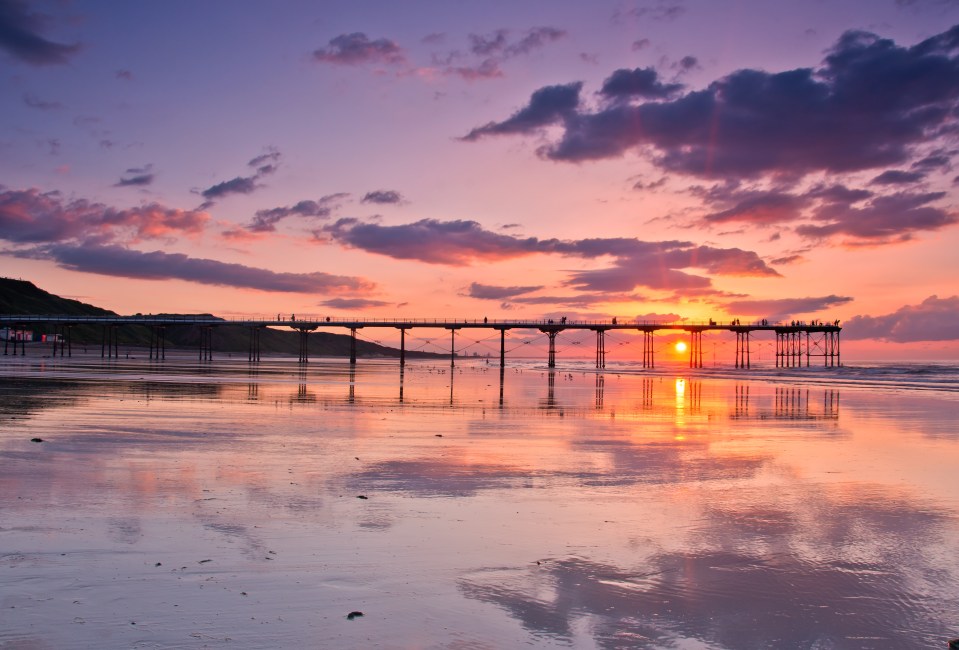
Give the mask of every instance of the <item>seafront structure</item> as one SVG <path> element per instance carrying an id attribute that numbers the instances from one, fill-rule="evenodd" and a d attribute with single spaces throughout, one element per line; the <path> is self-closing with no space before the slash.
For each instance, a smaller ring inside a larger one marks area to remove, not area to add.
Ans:
<path id="1" fill-rule="evenodd" d="M 614 319 L 603 321 L 572 321 L 565 319 L 523 320 L 366 319 L 296 318 L 226 320 L 207 316 L 118 316 L 20 315 L 0 314 L 0 328 L 17 331 L 44 326 L 53 331 L 53 355 L 72 356 L 71 330 L 78 325 L 94 325 L 102 328 L 101 357 L 117 358 L 119 350 L 117 333 L 120 327 L 136 325 L 148 328 L 150 332 L 150 359 L 163 360 L 166 355 L 165 331 L 172 326 L 194 326 L 201 330 L 198 357 L 202 361 L 213 361 L 213 334 L 218 327 L 235 326 L 249 328 L 248 361 L 254 364 L 260 360 L 260 332 L 265 328 L 287 328 L 299 332 L 299 363 L 309 362 L 308 339 L 310 333 L 320 329 L 347 329 L 350 334 L 350 363 L 356 365 L 357 330 L 368 328 L 396 329 L 400 332 L 400 365 L 405 364 L 407 331 L 419 329 L 446 330 L 450 332 L 450 365 L 456 365 L 456 333 L 461 330 L 481 330 L 498 331 L 500 335 L 499 359 L 501 368 L 506 364 L 506 332 L 510 330 L 537 330 L 548 337 L 547 366 L 553 368 L 556 364 L 556 338 L 563 331 L 588 330 L 596 333 L 595 367 L 602 370 L 606 363 L 605 335 L 611 331 L 643 332 L 643 368 L 655 367 L 654 342 L 656 333 L 685 332 L 689 335 L 689 368 L 703 368 L 702 334 L 709 332 L 733 332 L 736 336 L 735 368 L 751 368 L 751 339 L 755 334 L 773 333 L 776 341 L 775 359 L 777 367 L 809 367 L 816 358 L 816 364 L 831 368 L 840 365 L 839 320 L 827 324 L 820 321 L 781 323 L 760 322 L 743 324 L 737 319 L 727 323 L 712 321 L 705 323 L 621 323 Z M 4 355 L 8 354 L 11 342 L 13 355 L 27 353 L 24 340 L 4 340 Z"/>

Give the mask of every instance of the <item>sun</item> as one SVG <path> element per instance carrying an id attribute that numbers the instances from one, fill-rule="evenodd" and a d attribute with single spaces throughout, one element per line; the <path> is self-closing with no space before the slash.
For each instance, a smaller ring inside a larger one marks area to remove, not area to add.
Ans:
<path id="1" fill-rule="evenodd" d="M 675 349 L 677 353 L 682 353 L 686 351 L 687 347 L 686 343 L 682 341 L 678 341 L 675 345 Z"/>

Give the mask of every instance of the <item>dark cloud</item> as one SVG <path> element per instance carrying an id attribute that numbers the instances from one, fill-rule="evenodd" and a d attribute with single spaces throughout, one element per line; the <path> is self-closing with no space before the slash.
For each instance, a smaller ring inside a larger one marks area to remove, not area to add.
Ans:
<path id="1" fill-rule="evenodd" d="M 360 222 L 354 219 L 341 219 L 320 231 L 340 244 L 399 259 L 413 259 L 429 263 L 458 266 L 465 265 L 477 260 L 497 260 L 513 258 L 530 254 L 535 239 L 523 240 L 485 230 L 476 222 L 459 220 L 444 222 L 428 219 L 408 224 L 391 226 Z"/>
<path id="2" fill-rule="evenodd" d="M 127 81 L 133 81 L 133 74 L 131 70 L 125 69 L 120 69 L 115 72 L 115 77 L 122 80 Z"/>
<path id="3" fill-rule="evenodd" d="M 318 200 L 304 200 L 290 206 L 258 210 L 253 219 L 246 229 L 252 232 L 275 232 L 278 221 L 295 216 L 321 219 L 330 217 L 333 211 L 337 207 L 339 202 L 347 197 L 347 193 L 337 193 L 323 197 Z"/>
<path id="4" fill-rule="evenodd" d="M 473 298 L 492 300 L 501 300 L 515 297 L 520 295 L 537 291 L 543 288 L 542 286 L 499 286 L 487 285 L 474 282 L 469 287 L 467 295 Z"/>
<path id="5" fill-rule="evenodd" d="M 888 170 L 873 178 L 870 182 L 871 185 L 908 185 L 917 183 L 925 178 L 925 173 L 915 171 L 893 170 Z"/>
<path id="6" fill-rule="evenodd" d="M 809 203 L 809 198 L 776 191 L 752 191 L 738 193 L 735 204 L 724 210 L 704 215 L 703 220 L 708 223 L 739 222 L 747 222 L 760 225 L 766 225 L 797 220 L 802 216 L 803 210 Z"/>
<path id="7" fill-rule="evenodd" d="M 655 190 L 665 185 L 668 177 L 664 176 L 654 181 L 645 182 L 642 180 L 635 181 L 632 187 L 636 190 Z"/>
<path id="8" fill-rule="evenodd" d="M 478 64 L 471 66 L 449 66 L 444 69 L 444 74 L 458 76 L 467 81 L 472 81 L 483 80 L 501 77 L 505 74 L 501 68 L 499 61 L 492 59 L 487 59 Z"/>
<path id="9" fill-rule="evenodd" d="M 635 41 L 631 44 L 631 51 L 640 51 L 648 48 L 651 44 L 650 39 L 646 38 L 642 38 Z"/>
<path id="10" fill-rule="evenodd" d="M 140 174 L 126 178 L 121 178 L 115 185 L 116 187 L 137 186 L 146 186 L 152 184 L 155 176 L 151 173 L 147 173 L 145 174 Z"/>
<path id="11" fill-rule="evenodd" d="M 936 153 L 925 157 L 912 163 L 911 168 L 926 171 L 932 171 L 951 168 L 951 157 L 944 154 Z"/>
<path id="12" fill-rule="evenodd" d="M 621 69 L 614 71 L 612 75 L 605 80 L 599 92 L 604 97 L 610 99 L 627 99 L 635 97 L 646 98 L 666 98 L 682 90 L 683 84 L 663 84 L 656 70 L 650 67 L 645 68 Z"/>
<path id="13" fill-rule="evenodd" d="M 386 306 L 393 303 L 370 299 L 356 298 L 335 298 L 321 302 L 320 305 L 337 309 L 361 310 L 369 308 Z"/>
<path id="14" fill-rule="evenodd" d="M 831 308 L 851 302 L 854 298 L 832 295 L 819 297 L 791 298 L 760 300 L 747 300 L 731 301 L 722 305 L 730 315 L 751 316 L 757 318 L 765 318 L 772 322 L 796 319 L 810 320 L 814 318 L 819 318 L 822 312 Z M 834 320 L 823 316 L 824 320 Z"/>
<path id="15" fill-rule="evenodd" d="M 618 157 L 631 150 L 639 150 L 661 168 L 690 175 L 746 178 L 769 174 L 801 175 L 816 172 L 849 172 L 895 166 L 908 162 L 917 150 L 953 122 L 959 90 L 959 25 L 909 48 L 896 45 L 893 41 L 863 32 L 846 32 L 829 52 L 819 69 L 803 68 L 776 73 L 744 68 L 717 80 L 704 89 L 689 92 L 669 100 L 627 105 L 617 103 L 589 112 L 578 101 L 579 84 L 547 87 L 534 92 L 528 105 L 509 118 L 473 129 L 466 140 L 475 140 L 482 136 L 533 133 L 545 125 L 558 124 L 563 128 L 559 139 L 539 150 L 540 155 L 553 160 L 580 161 Z M 545 101 L 561 88 L 561 101 Z"/>
<path id="16" fill-rule="evenodd" d="M 892 313 L 880 316 L 872 316 L 858 315 L 847 321 L 843 330 L 843 336 L 853 339 L 875 339 L 900 343 L 923 341 L 948 341 L 959 340 L 959 329 L 956 325 L 959 320 L 959 295 L 941 299 L 936 296 L 931 296 L 918 305 L 905 306 Z"/>
<path id="17" fill-rule="evenodd" d="M 256 184 L 257 176 L 249 177 L 236 177 L 230 180 L 218 183 L 202 191 L 201 195 L 208 200 L 217 199 L 230 194 L 250 194 L 258 187 Z"/>
<path id="18" fill-rule="evenodd" d="M 399 192 L 390 190 L 379 190 L 366 193 L 360 203 L 389 204 L 396 204 L 401 203 L 403 199 L 401 194 Z"/>
<path id="19" fill-rule="evenodd" d="M 786 265 L 797 263 L 805 259 L 802 255 L 798 254 L 792 254 L 772 259 L 771 262 L 777 266 Z"/>
<path id="20" fill-rule="evenodd" d="M 247 164 L 251 168 L 255 169 L 258 176 L 266 175 L 275 172 L 279 165 L 279 162 L 282 156 L 279 151 L 272 149 L 267 152 L 257 156 L 250 160 Z"/>
<path id="21" fill-rule="evenodd" d="M 842 185 L 815 186 L 801 193 L 776 190 L 756 190 L 723 185 L 695 193 L 707 203 L 720 209 L 702 216 L 702 224 L 712 224 L 737 222 L 763 226 L 795 223 L 795 233 L 809 239 L 822 239 L 837 236 L 843 238 L 845 244 L 860 245 L 886 244 L 909 240 L 918 232 L 938 230 L 959 222 L 959 216 L 953 211 L 930 205 L 947 197 L 943 192 L 914 193 L 904 192 L 888 195 L 877 195 L 866 189 L 852 189 Z M 907 175 L 913 172 L 897 172 L 897 175 Z M 890 175 L 885 184 L 893 183 Z"/>
<path id="22" fill-rule="evenodd" d="M 212 285 L 255 289 L 263 291 L 301 293 L 366 293 L 374 287 L 371 283 L 361 278 L 332 275 L 324 273 L 279 273 L 264 269 L 206 259 L 192 258 L 182 254 L 157 251 L 143 252 L 118 246 L 56 244 L 13 253 L 22 257 L 53 260 L 60 268 L 96 274 L 139 279 L 166 280 L 173 279 Z"/>
<path id="23" fill-rule="evenodd" d="M 361 222 L 355 219 L 342 219 L 318 231 L 318 237 L 326 237 L 342 245 L 399 259 L 412 259 L 428 263 L 462 266 L 481 261 L 488 262 L 539 254 L 558 255 L 588 259 L 614 257 L 613 267 L 570 272 L 566 284 L 583 290 L 627 292 L 638 286 L 667 290 L 694 290 L 704 293 L 711 292 L 711 279 L 689 273 L 684 269 L 701 269 L 712 275 L 771 277 L 779 275 L 753 252 L 734 248 L 725 249 L 695 245 L 689 242 L 648 242 L 627 238 L 600 238 L 577 240 L 522 238 L 490 232 L 473 221 L 442 221 L 427 219 L 408 224 L 392 226 Z"/>
<path id="24" fill-rule="evenodd" d="M 893 195 L 875 197 L 862 207 L 855 207 L 840 203 L 824 205 L 815 211 L 814 219 L 823 225 L 809 224 L 797 226 L 796 232 L 802 236 L 812 238 L 824 238 L 838 235 L 848 237 L 850 243 L 861 243 L 878 244 L 911 240 L 914 232 L 936 230 L 957 223 L 959 216 L 954 212 L 927 205 L 946 196 L 942 191 L 921 194 L 899 193 Z"/>
<path id="25" fill-rule="evenodd" d="M 342 34 L 330 40 L 328 47 L 315 50 L 312 55 L 315 61 L 342 65 L 381 64 L 397 65 L 405 63 L 406 58 L 401 47 L 389 39 L 382 38 L 371 41 L 364 33 L 356 32 L 349 34 Z"/>
<path id="26" fill-rule="evenodd" d="M 526 31 L 517 39 L 512 39 L 512 31 L 505 29 L 499 29 L 487 34 L 469 34 L 469 54 L 456 51 L 450 52 L 443 56 L 434 56 L 434 62 L 438 64 L 444 74 L 458 76 L 469 81 L 503 77 L 502 63 L 512 58 L 526 55 L 566 36 L 566 31 L 551 27 L 537 27 Z M 463 63 L 453 64 L 459 60 Z"/>
<path id="27" fill-rule="evenodd" d="M 152 203 L 129 209 L 118 209 L 99 203 L 82 200 L 65 201 L 58 192 L 43 193 L 35 189 L 21 191 L 9 190 L 0 192 L 0 239 L 16 244 L 61 242 L 73 239 L 81 239 L 103 243 L 119 241 L 136 241 L 171 237 L 175 235 L 195 235 L 202 232 L 209 220 L 209 215 L 204 212 L 168 208 L 157 203 Z"/>
<path id="28" fill-rule="evenodd" d="M 680 2 L 658 2 L 644 6 L 637 6 L 624 11 L 618 11 L 614 16 L 614 21 L 619 22 L 626 18 L 643 20 L 664 21 L 672 21 L 678 18 L 685 13 L 686 9 Z"/>
<path id="29" fill-rule="evenodd" d="M 28 93 L 23 95 L 24 104 L 32 108 L 43 110 L 54 110 L 63 108 L 63 104 L 59 102 L 42 100 L 31 94 Z"/>
<path id="30" fill-rule="evenodd" d="M 693 56 L 688 55 L 681 58 L 673 67 L 681 72 L 686 72 L 695 69 L 700 68 L 699 62 L 697 58 Z"/>
<path id="31" fill-rule="evenodd" d="M 632 303 L 644 301 L 646 297 L 632 293 L 619 293 L 603 291 L 595 293 L 583 293 L 572 295 L 519 296 L 508 300 L 510 303 L 528 305 L 545 305 L 560 306 L 568 308 L 583 308 L 592 307 L 598 304 L 623 303 Z M 556 314 L 560 317 L 570 314 Z"/>
<path id="32" fill-rule="evenodd" d="M 31 12 L 29 3 L 19 0 L 0 0 L 0 48 L 20 61 L 34 65 L 64 64 L 81 49 L 78 44 L 68 45 L 57 43 L 46 39 L 39 34 L 47 18 L 41 14 Z"/>
<path id="33" fill-rule="evenodd" d="M 281 156 L 280 152 L 271 149 L 267 152 L 257 156 L 250 160 L 247 165 L 255 170 L 254 175 L 244 177 L 238 176 L 230 180 L 220 182 L 200 192 L 207 201 L 203 207 L 209 207 L 214 200 L 233 194 L 250 194 L 260 187 L 257 182 L 264 176 L 274 173 L 278 167 Z"/>
<path id="34" fill-rule="evenodd" d="M 470 42 L 470 51 L 474 54 L 480 56 L 488 56 L 502 52 L 506 48 L 508 30 L 504 29 L 500 29 L 488 35 L 484 35 L 470 34 L 468 38 Z"/>
<path id="35" fill-rule="evenodd" d="M 510 58 L 527 54 L 550 43 L 561 39 L 567 35 L 567 31 L 551 27 L 538 27 L 526 31 L 517 41 L 510 41 L 510 30 L 504 29 L 497 30 L 487 35 L 469 34 L 470 53 L 477 56 L 484 57 L 498 56 L 504 58 Z"/>
<path id="36" fill-rule="evenodd" d="M 462 140 L 473 141 L 483 136 L 522 133 L 527 133 L 559 122 L 574 114 L 580 102 L 581 81 L 570 84 L 544 87 L 534 92 L 528 105 L 503 122 L 497 123 L 492 122 L 484 126 L 473 129 Z"/>
<path id="37" fill-rule="evenodd" d="M 538 27 L 527 31 L 517 42 L 508 45 L 505 49 L 505 54 L 509 57 L 524 55 L 528 54 L 534 50 L 544 47 L 547 44 L 564 38 L 568 33 L 564 30 L 550 27 Z"/>

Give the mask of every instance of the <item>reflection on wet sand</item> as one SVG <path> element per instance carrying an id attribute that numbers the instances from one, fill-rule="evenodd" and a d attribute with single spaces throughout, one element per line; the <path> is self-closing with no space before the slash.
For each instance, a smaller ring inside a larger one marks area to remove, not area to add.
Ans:
<path id="1" fill-rule="evenodd" d="M 202 642 L 230 637 L 236 647 L 508 647 L 531 646 L 687 648 L 922 648 L 942 646 L 959 616 L 959 494 L 953 479 L 959 440 L 941 425 L 957 416 L 956 400 L 843 389 L 842 412 L 837 388 L 665 374 L 636 375 L 459 364 L 454 369 L 427 364 L 350 366 L 311 362 L 309 369 L 267 364 L 201 373 L 187 367 L 153 372 L 121 363 L 106 376 L 79 366 L 0 379 L 0 428 L 0 549 L 5 589 L 0 601 L 0 644 L 79 648 L 109 637 L 118 646 L 198 647 Z M 362 621 L 342 622 L 353 609 L 367 612 Z"/>

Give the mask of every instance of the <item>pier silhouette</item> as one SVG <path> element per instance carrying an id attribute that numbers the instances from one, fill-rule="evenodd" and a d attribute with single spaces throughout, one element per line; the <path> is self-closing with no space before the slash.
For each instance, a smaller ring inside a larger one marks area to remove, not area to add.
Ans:
<path id="1" fill-rule="evenodd" d="M 168 328 L 176 326 L 194 326 L 200 329 L 198 356 L 200 361 L 212 361 L 214 333 L 218 327 L 229 326 L 243 327 L 249 330 L 248 362 L 255 363 L 260 361 L 260 334 L 264 328 L 287 328 L 299 333 L 299 363 L 309 363 L 309 334 L 318 330 L 348 330 L 350 338 L 349 358 L 352 365 L 357 363 L 356 335 L 359 330 L 376 328 L 398 330 L 400 334 L 399 360 L 402 367 L 406 362 L 406 332 L 414 330 L 447 330 L 450 337 L 449 353 L 450 365 L 454 367 L 457 357 L 457 333 L 463 330 L 485 330 L 499 333 L 499 366 L 506 366 L 506 332 L 513 330 L 534 330 L 545 334 L 548 340 L 547 367 L 556 367 L 556 339 L 562 332 L 590 331 L 595 333 L 595 367 L 602 370 L 606 364 L 606 335 L 610 332 L 643 332 L 643 368 L 655 368 L 655 334 L 681 332 L 688 334 L 689 368 L 703 368 L 703 333 L 732 332 L 736 337 L 735 368 L 749 369 L 752 365 L 751 343 L 754 336 L 771 333 L 775 338 L 775 366 L 785 368 L 810 367 L 816 358 L 816 366 L 833 367 L 841 365 L 839 320 L 826 324 L 818 320 L 783 323 L 758 322 L 743 324 L 737 319 L 724 323 L 711 320 L 703 323 L 677 322 L 670 323 L 620 322 L 616 319 L 593 321 L 558 319 L 524 320 L 374 319 L 290 318 L 229 320 L 206 316 L 120 316 L 22 315 L 0 314 L 0 328 L 8 332 L 4 342 L 4 355 L 12 345 L 12 354 L 26 354 L 25 340 L 12 335 L 29 327 L 44 326 L 53 332 L 53 356 L 72 356 L 71 331 L 82 324 L 102 327 L 101 356 L 105 358 L 119 357 L 118 331 L 120 327 L 137 325 L 150 330 L 149 359 L 165 360 L 167 347 L 164 334 Z"/>

